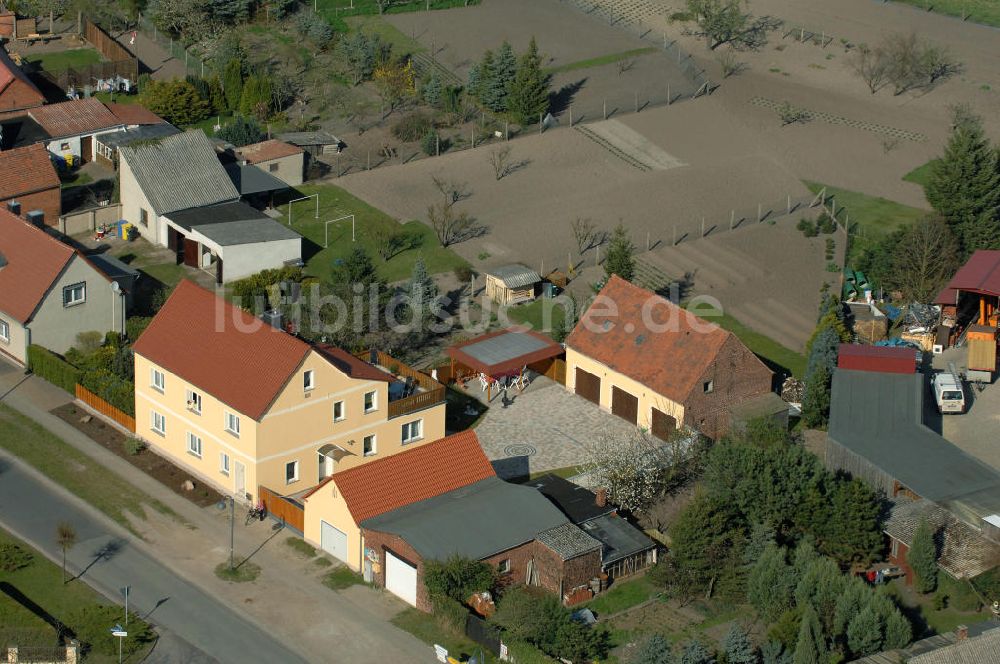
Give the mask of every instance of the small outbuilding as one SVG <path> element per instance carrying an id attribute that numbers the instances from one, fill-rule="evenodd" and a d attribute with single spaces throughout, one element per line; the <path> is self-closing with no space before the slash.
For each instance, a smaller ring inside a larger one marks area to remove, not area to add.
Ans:
<path id="1" fill-rule="evenodd" d="M 492 270 L 486 273 L 486 295 L 499 304 L 509 305 L 532 301 L 537 297 L 540 284 L 542 280 L 540 275 L 535 271 L 521 264 L 512 264 Z"/>
<path id="2" fill-rule="evenodd" d="M 339 138 L 325 131 L 308 131 L 304 132 L 291 132 L 280 134 L 276 137 L 282 141 L 301 148 L 312 156 L 316 156 L 340 153 L 344 144 Z"/>

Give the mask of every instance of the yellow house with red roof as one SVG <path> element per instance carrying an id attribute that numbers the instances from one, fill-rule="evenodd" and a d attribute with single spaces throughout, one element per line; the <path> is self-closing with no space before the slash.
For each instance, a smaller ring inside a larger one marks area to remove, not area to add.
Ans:
<path id="1" fill-rule="evenodd" d="M 296 503 L 304 493 L 334 473 L 444 437 L 445 405 L 444 386 L 376 352 L 373 359 L 393 367 L 397 374 L 334 347 L 313 345 L 269 325 L 189 281 L 182 281 L 135 344 L 135 405 L 137 434 L 157 451 L 209 483 L 245 502 L 258 500 L 261 486 Z"/>

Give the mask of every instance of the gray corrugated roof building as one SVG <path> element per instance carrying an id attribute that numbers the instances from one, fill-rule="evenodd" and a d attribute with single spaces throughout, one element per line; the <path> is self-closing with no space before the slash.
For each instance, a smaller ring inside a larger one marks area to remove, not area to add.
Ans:
<path id="1" fill-rule="evenodd" d="M 967 627 L 967 638 L 959 639 L 955 631 L 939 634 L 917 641 L 906 648 L 898 650 L 885 651 L 857 660 L 855 664 L 982 664 L 989 662 L 1000 662 L 1000 630 L 995 623 L 973 623 Z"/>
<path id="2" fill-rule="evenodd" d="M 502 281 L 507 288 L 522 288 L 540 282 L 541 278 L 537 271 L 520 264 L 512 264 L 488 271 L 488 274 Z"/>
<path id="3" fill-rule="evenodd" d="M 243 202 L 229 202 L 215 205 L 201 207 L 175 212 L 167 215 L 170 221 L 190 232 L 194 230 L 222 246 L 226 246 L 292 239 L 300 239 L 299 234 Z"/>
<path id="4" fill-rule="evenodd" d="M 234 163 L 225 164 L 224 168 L 241 195 L 250 195 L 260 193 L 285 190 L 289 188 L 288 184 L 255 165 Z"/>
<path id="5" fill-rule="evenodd" d="M 534 488 L 508 483 L 493 476 L 465 487 L 388 512 L 361 522 L 363 528 L 397 535 L 403 538 L 422 558 L 443 560 L 454 554 L 478 560 L 534 540 L 543 532 L 568 523 L 564 515 Z"/>
<path id="6" fill-rule="evenodd" d="M 585 553 L 603 548 L 601 543 L 586 533 L 574 524 L 568 522 L 561 525 L 539 533 L 536 539 L 556 553 L 562 560 L 569 560 Z"/>
<path id="7" fill-rule="evenodd" d="M 215 150 L 206 135 L 201 130 L 193 130 L 164 138 L 155 143 L 121 147 L 119 151 L 156 214 L 162 215 L 180 210 L 238 200 L 239 193 L 220 162 Z"/>
<path id="8" fill-rule="evenodd" d="M 105 133 L 97 136 L 97 141 L 106 146 L 115 148 L 136 143 L 142 141 L 153 141 L 182 133 L 178 128 L 166 123 L 151 125 L 143 125 L 130 129 Z"/>

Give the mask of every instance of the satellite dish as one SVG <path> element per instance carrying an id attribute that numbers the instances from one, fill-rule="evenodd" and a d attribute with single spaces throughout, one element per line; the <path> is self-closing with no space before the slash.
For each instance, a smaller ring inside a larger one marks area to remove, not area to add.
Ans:
<path id="1" fill-rule="evenodd" d="M 121 290 L 120 284 L 116 281 L 112 281 L 111 286 L 112 291 L 116 293 L 120 292 Z"/>

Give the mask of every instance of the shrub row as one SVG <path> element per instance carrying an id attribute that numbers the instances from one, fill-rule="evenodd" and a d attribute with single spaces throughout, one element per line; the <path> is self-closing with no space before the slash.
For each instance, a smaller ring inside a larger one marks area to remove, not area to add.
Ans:
<path id="1" fill-rule="evenodd" d="M 132 382 L 126 381 L 107 370 L 101 369 L 82 374 L 80 378 L 80 384 L 85 388 L 111 405 L 134 418 L 135 411 L 134 394 L 134 386 Z"/>
<path id="2" fill-rule="evenodd" d="M 40 377 L 72 394 L 75 394 L 75 385 L 80 381 L 81 373 L 79 369 L 42 346 L 31 344 L 28 349 L 28 368 L 34 373 Z"/>

